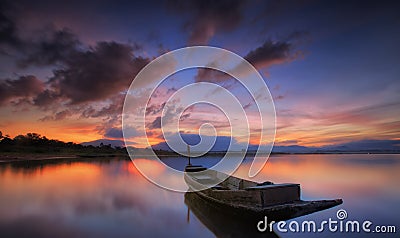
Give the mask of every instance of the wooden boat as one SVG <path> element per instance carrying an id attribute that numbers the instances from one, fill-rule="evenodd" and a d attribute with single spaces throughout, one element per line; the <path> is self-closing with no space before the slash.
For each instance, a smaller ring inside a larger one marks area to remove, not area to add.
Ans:
<path id="1" fill-rule="evenodd" d="M 195 191 L 194 193 L 201 198 L 207 201 L 211 206 L 232 216 L 248 217 L 254 219 L 263 219 L 266 215 L 269 221 L 279 221 L 286 220 L 324 210 L 342 204 L 342 199 L 323 200 L 311 201 L 304 201 L 300 199 L 300 185 L 291 183 L 277 184 L 270 182 L 259 183 L 227 175 L 218 171 L 207 169 L 201 166 L 188 165 L 185 170 L 185 180 L 189 187 L 189 192 Z M 219 183 L 215 181 L 224 181 Z"/>

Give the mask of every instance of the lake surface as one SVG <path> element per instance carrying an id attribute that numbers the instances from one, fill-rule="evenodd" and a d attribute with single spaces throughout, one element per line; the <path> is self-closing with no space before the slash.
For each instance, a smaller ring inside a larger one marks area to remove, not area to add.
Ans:
<path id="1" fill-rule="evenodd" d="M 17 163 L 0 165 L 0 237 L 215 237 L 214 231 L 209 229 L 210 222 L 206 223 L 189 211 L 183 193 L 171 192 L 158 187 L 144 179 L 130 161 L 119 159 L 109 159 L 99 158 L 92 161 L 82 161 L 68 162 L 64 161 Z M 276 235 L 280 237 L 352 237 L 400 237 L 400 155 L 374 155 L 356 154 L 354 155 L 275 155 L 271 157 L 261 173 L 253 179 L 257 181 L 290 182 L 301 183 L 303 200 L 341 198 L 345 202 L 337 207 L 295 219 L 299 223 L 305 220 L 321 221 L 336 217 L 336 212 L 340 209 L 346 209 L 349 220 L 370 220 L 375 225 L 395 225 L 397 233 L 393 234 L 328 232 L 327 228 L 323 233 L 285 233 L 277 231 L 275 226 Z M 163 158 L 164 163 L 179 169 L 187 163 L 183 158 Z M 211 166 L 220 159 L 213 157 L 195 158 L 191 163 Z M 240 177 L 246 178 L 251 158 L 247 158 L 235 174 Z M 248 229 L 256 229 L 256 224 Z M 239 227 L 227 227 L 234 230 Z"/>

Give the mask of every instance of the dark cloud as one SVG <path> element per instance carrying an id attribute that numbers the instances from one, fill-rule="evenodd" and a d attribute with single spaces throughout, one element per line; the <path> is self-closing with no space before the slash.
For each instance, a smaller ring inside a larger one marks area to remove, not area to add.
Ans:
<path id="1" fill-rule="evenodd" d="M 91 107 L 86 108 L 86 109 L 83 116 L 96 118 L 97 117 L 101 117 L 118 115 L 118 116 L 122 113 L 125 96 L 124 94 L 119 94 L 115 96 L 112 96 L 109 100 L 109 104 L 103 107 L 98 110 L 96 110 Z"/>
<path id="2" fill-rule="evenodd" d="M 180 119 L 178 120 L 183 121 L 189 118 L 191 115 L 190 113 L 185 113 L 187 114 L 183 114 L 180 118 Z"/>
<path id="3" fill-rule="evenodd" d="M 174 87 L 170 88 L 169 88 L 166 93 L 168 96 L 168 94 L 176 92 L 178 89 Z"/>
<path id="4" fill-rule="evenodd" d="M 81 117 L 92 118 L 102 118 L 104 122 L 97 127 L 97 131 L 101 134 L 106 136 L 109 131 L 117 126 L 121 125 L 123 105 L 125 94 L 119 94 L 110 98 L 108 104 L 98 109 L 91 106 L 93 104 L 87 104 L 90 106 L 83 105 L 84 108 L 78 107 L 78 113 L 81 113 Z"/>
<path id="5" fill-rule="evenodd" d="M 181 13 L 190 15 L 189 19 L 185 24 L 184 29 L 189 32 L 189 36 L 188 43 L 192 45 L 201 44 L 205 44 L 218 32 L 228 32 L 233 30 L 238 27 L 242 19 L 242 14 L 241 12 L 245 2 L 238 0 L 223 0 L 219 1 L 205 0 L 201 0 L 183 1 L 178 0 L 176 1 L 170 1 L 169 5 L 172 9 Z"/>
<path id="6" fill-rule="evenodd" d="M 53 104 L 54 104 L 60 99 L 58 93 L 52 90 L 46 89 L 45 89 L 34 97 L 33 102 L 33 104 L 39 107 L 43 108 L 47 108 Z"/>
<path id="7" fill-rule="evenodd" d="M 253 105 L 253 102 L 250 102 L 246 104 L 243 106 L 244 111 L 245 110 L 249 108 Z"/>
<path id="8" fill-rule="evenodd" d="M 51 104 L 60 98 L 72 105 L 95 101 L 104 100 L 126 89 L 134 77 L 141 68 L 149 62 L 149 59 L 134 55 L 135 51 L 139 50 L 143 47 L 135 42 L 128 44 L 113 42 L 98 42 L 92 47 L 88 47 L 82 44 L 77 36 L 70 30 L 66 28 L 59 29 L 52 24 L 50 26 L 46 25 L 41 28 L 35 29 L 28 29 L 32 32 L 22 34 L 23 29 L 18 28 L 15 19 L 22 16 L 26 9 L 22 7 L 16 8 L 20 10 L 13 13 L 11 5 L 1 3 L 0 8 L 0 46 L 2 52 L 6 52 L 10 46 L 18 52 L 15 56 L 17 65 L 24 68 L 30 66 L 39 66 L 37 67 L 49 66 L 53 66 L 53 75 L 47 83 L 48 88 L 36 97 L 34 101 L 35 105 L 43 107 Z M 7 47 L 3 46 L 7 42 Z"/>
<path id="9" fill-rule="evenodd" d="M 0 4 L 0 46 L 3 45 L 15 47 L 19 45 L 20 43 L 19 36 L 18 38 L 17 31 L 17 27 L 14 20 L 12 16 L 12 10 L 10 4 L 6 1 L 1 1 Z M 0 53 L 4 53 L 2 48 Z"/>
<path id="10" fill-rule="evenodd" d="M 71 110 L 65 109 L 67 110 L 64 110 L 57 112 L 53 115 L 49 115 L 44 117 L 39 120 L 42 121 L 57 121 L 62 120 L 74 114 Z"/>
<path id="11" fill-rule="evenodd" d="M 0 2 L 0 52 L 12 56 L 18 67 L 25 68 L 32 65 L 37 66 L 45 66 L 52 65 L 63 62 L 67 58 L 81 46 L 77 36 L 68 29 L 64 28 L 59 29 L 55 26 L 54 21 L 36 27 L 32 27 L 30 20 L 34 23 L 40 16 L 34 15 L 31 9 L 25 3 L 19 2 L 13 2 L 5 0 Z"/>
<path id="12" fill-rule="evenodd" d="M 122 138 L 122 132 L 118 132 L 116 126 L 121 125 L 121 115 L 123 108 L 123 102 L 126 94 L 120 93 L 102 101 L 105 105 L 101 107 L 97 107 L 92 103 L 84 103 L 76 105 L 60 104 L 62 99 L 59 95 L 53 95 L 53 91 L 49 90 L 45 90 L 33 100 L 33 104 L 40 107 L 46 111 L 50 111 L 50 114 L 47 115 L 40 119 L 41 121 L 60 120 L 73 116 L 79 116 L 82 118 L 99 118 L 103 120 L 97 127 L 97 132 L 107 137 L 118 138 Z M 66 109 L 59 111 L 60 107 Z M 129 133 L 133 133 L 130 129 Z"/>
<path id="13" fill-rule="evenodd" d="M 262 45 L 255 49 L 249 52 L 244 58 L 248 61 L 255 67 L 259 70 L 266 69 L 275 64 L 280 64 L 291 61 L 301 56 L 302 52 L 300 51 L 295 51 L 293 43 L 290 40 L 286 41 L 278 41 L 266 40 Z M 206 81 L 211 82 L 220 83 L 228 81 L 234 79 L 227 74 L 213 69 L 204 68 L 200 68 L 195 78 L 196 82 L 202 81 Z M 243 70 L 243 65 L 239 64 L 236 68 L 235 71 L 239 72 Z M 294 36 L 289 38 L 294 40 Z M 211 68 L 215 65 L 210 65 Z M 296 33 L 296 38 L 298 35 Z"/>
<path id="14" fill-rule="evenodd" d="M 80 51 L 74 47 L 75 43 L 73 35 L 68 33 L 58 35 L 59 39 L 48 43 L 49 48 L 44 47 L 37 52 L 43 51 L 43 53 L 48 55 L 41 58 L 31 57 L 25 62 L 31 64 L 49 64 L 59 62 L 63 65 L 54 71 L 54 74 L 46 84 L 33 76 L 25 76 L 15 80 L 0 80 L 0 103 L 4 103 L 12 99 L 19 99 L 19 101 L 27 101 L 45 110 L 50 109 L 55 112 L 51 115 L 44 116 L 41 120 L 60 120 L 72 115 L 81 114 L 82 117 L 105 118 L 105 124 L 98 129 L 104 133 L 116 124 L 120 123 L 120 115 L 122 111 L 124 96 L 123 91 L 126 90 L 134 77 L 138 72 L 150 59 L 134 56 L 134 46 L 113 42 L 100 42 L 96 46 L 85 51 Z M 98 101 L 106 102 L 106 105 L 100 108 L 93 108 L 91 102 Z M 68 110 L 58 110 L 64 106 L 68 106 Z M 63 51 L 71 53 L 65 55 L 60 53 Z M 49 52 L 45 52 L 46 48 Z M 54 52 L 53 56 L 50 52 Z"/>
<path id="15" fill-rule="evenodd" d="M 63 63 L 67 61 L 77 53 L 80 43 L 77 36 L 73 34 L 70 30 L 66 29 L 57 30 L 53 28 L 44 30 L 40 35 L 39 33 L 40 37 L 36 42 L 28 43 L 29 45 L 26 50 L 26 54 L 23 58 L 18 60 L 17 65 L 23 68 L 32 65 L 38 66 L 42 66 L 53 65 L 59 63 Z"/>
<path id="16" fill-rule="evenodd" d="M 73 52 L 75 52 L 80 43 L 77 37 L 69 30 L 65 28 L 61 29 L 57 29 L 54 25 L 50 24 L 37 30 L 26 28 L 21 22 L 22 16 L 27 17 L 26 10 L 20 3 L 11 3 L 3 0 L 0 4 L 0 52 L 4 54 L 13 55 L 18 66 L 24 68 L 31 65 L 42 66 L 52 65 L 56 63 L 59 63 Z"/>
<path id="17" fill-rule="evenodd" d="M 142 46 L 134 42 L 127 44 L 115 42 L 97 42 L 91 47 L 84 45 L 73 31 L 67 28 L 58 28 L 54 21 L 47 25 L 33 27 L 21 25 L 21 17 L 25 16 L 26 22 L 32 16 L 26 13 L 26 6 L 17 4 L 14 10 L 14 4 L 5 4 L 3 0 L 0 4 L 0 52 L 12 55 L 18 67 L 23 68 L 31 67 L 38 68 L 49 67 L 53 69 L 53 74 L 49 78 L 47 82 L 43 82 L 33 76 L 23 76 L 16 79 L 0 79 L 0 104 L 12 103 L 13 106 L 18 107 L 33 105 L 41 109 L 45 114 L 39 121 L 60 120 L 73 116 L 89 117 L 103 119 L 96 130 L 103 135 L 110 133 L 110 129 L 121 123 L 121 115 L 123 104 L 124 92 L 140 69 L 149 62 L 149 58 L 137 56 L 136 52 L 141 50 Z M 93 104 L 95 102 L 102 102 L 103 107 Z"/>
<path id="18" fill-rule="evenodd" d="M 122 112 L 122 108 L 124 95 L 122 92 L 127 89 L 131 81 L 138 72 L 150 59 L 139 57 L 134 57 L 133 46 L 114 42 L 100 42 L 95 47 L 80 51 L 76 46 L 78 41 L 73 34 L 65 31 L 57 33 L 46 43 L 42 42 L 42 48 L 37 49 L 36 53 L 28 56 L 24 62 L 25 65 L 42 65 L 60 62 L 61 66 L 54 70 L 54 75 L 45 83 L 33 76 L 22 76 L 15 80 L 7 79 L 0 80 L 0 104 L 4 104 L 12 99 L 17 99 L 21 102 L 28 102 L 45 110 L 50 109 L 58 111 L 61 106 L 73 106 L 80 105 L 79 110 L 64 111 L 64 113 L 45 116 L 46 120 L 52 119 L 56 120 L 61 119 L 74 114 L 80 113 L 85 117 L 106 117 L 110 118 L 114 121 L 118 121 L 118 115 Z M 107 101 L 108 99 L 109 104 L 99 109 L 93 109 L 89 104 L 95 101 Z M 34 55 L 42 55 L 41 58 Z"/>
<path id="19" fill-rule="evenodd" d="M 132 46 L 115 42 L 99 42 L 95 47 L 86 51 L 77 53 L 67 59 L 63 68 L 55 71 L 54 76 L 50 80 L 50 84 L 54 87 L 59 89 L 60 95 L 70 100 L 70 104 L 75 104 L 93 101 L 102 100 L 122 91 L 127 89 L 132 80 L 142 67 L 144 67 L 150 60 L 140 57 L 134 57 Z"/>
<path id="20" fill-rule="evenodd" d="M 274 64 L 279 64 L 293 59 L 297 56 L 292 54 L 292 46 L 289 42 L 285 42 L 266 40 L 263 45 L 249 52 L 244 58 L 247 60 L 257 68 L 266 68 Z"/>
<path id="21" fill-rule="evenodd" d="M 5 103 L 12 99 L 23 98 L 30 98 L 39 94 L 43 92 L 45 88 L 45 84 L 40 80 L 34 76 L 30 75 L 26 76 L 22 76 L 17 79 L 13 80 L 7 79 L 0 79 L 0 105 Z"/>
<path id="22" fill-rule="evenodd" d="M 161 112 L 163 109 L 166 103 L 165 102 L 160 105 L 156 104 L 153 104 L 147 107 L 146 110 L 146 115 L 155 115 Z"/>
<path id="23" fill-rule="evenodd" d="M 198 82 L 211 82 L 218 83 L 226 81 L 233 77 L 231 77 L 227 74 L 223 72 L 209 68 L 199 68 L 198 71 L 197 75 L 195 77 L 195 81 Z"/>
<path id="24" fill-rule="evenodd" d="M 161 117 L 159 116 L 158 118 L 157 116 L 155 120 L 154 118 L 154 121 L 148 124 L 147 127 L 149 129 L 160 129 L 161 127 Z"/>

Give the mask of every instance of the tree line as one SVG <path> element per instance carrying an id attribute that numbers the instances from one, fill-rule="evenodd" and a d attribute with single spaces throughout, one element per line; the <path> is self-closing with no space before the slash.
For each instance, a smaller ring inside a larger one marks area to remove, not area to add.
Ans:
<path id="1" fill-rule="evenodd" d="M 12 138 L 8 135 L 4 135 L 0 130 L 0 152 L 6 152 L 29 153 L 70 153 L 87 154 L 91 153 L 95 154 L 102 153 L 126 153 L 126 148 L 117 147 L 113 148 L 110 144 L 108 145 L 101 144 L 98 146 L 88 145 L 86 146 L 72 142 L 65 142 L 58 140 L 48 138 L 37 133 L 28 133 L 25 135 L 18 135 Z"/>

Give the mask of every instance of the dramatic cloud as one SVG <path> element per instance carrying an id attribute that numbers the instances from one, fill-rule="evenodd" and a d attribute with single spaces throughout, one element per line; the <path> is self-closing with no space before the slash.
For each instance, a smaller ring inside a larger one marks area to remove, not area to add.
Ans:
<path id="1" fill-rule="evenodd" d="M 235 0 L 236 1 L 223 0 L 219 1 L 205 0 L 181 1 L 171 1 L 170 4 L 171 8 L 184 14 L 190 14 L 190 19 L 185 23 L 184 29 L 189 32 L 189 36 L 188 43 L 192 45 L 201 44 L 206 44 L 218 31 L 227 32 L 234 30 L 240 23 L 242 19 L 242 14 L 241 12 L 245 1 Z"/>
<path id="2" fill-rule="evenodd" d="M 53 113 L 43 117 L 41 121 L 56 120 L 61 120 L 74 115 L 81 115 L 81 117 L 104 118 L 103 123 L 98 128 L 98 132 L 105 133 L 109 129 L 120 123 L 125 90 L 126 90 L 134 77 L 142 67 L 149 62 L 149 59 L 134 55 L 134 46 L 113 42 L 98 42 L 95 47 L 84 50 L 78 50 L 76 37 L 69 33 L 58 32 L 55 37 L 50 39 L 47 43 L 42 42 L 44 47 L 37 49 L 36 53 L 28 56 L 24 62 L 25 66 L 30 65 L 43 65 L 56 63 L 60 65 L 53 72 L 53 76 L 45 83 L 33 76 L 24 76 L 14 80 L 0 80 L 0 104 L 4 104 L 12 99 L 17 99 L 22 102 L 34 105 L 45 111 Z M 93 102 L 101 102 L 101 107 L 94 105 Z M 41 57 L 34 56 L 40 52 L 44 55 Z"/>
<path id="3" fill-rule="evenodd" d="M 42 48 L 38 48 L 25 58 L 23 66 L 36 65 L 58 64 L 51 77 L 46 83 L 33 76 L 24 76 L 14 80 L 0 80 L 0 104 L 4 104 L 13 100 L 14 103 L 22 102 L 36 106 L 47 113 L 40 121 L 62 120 L 75 115 L 84 118 L 99 118 L 103 120 L 96 129 L 99 133 L 108 136 L 110 129 L 121 123 L 121 117 L 123 102 L 125 96 L 124 92 L 128 87 L 134 77 L 143 66 L 148 63 L 150 59 L 134 56 L 134 46 L 113 42 L 98 42 L 95 47 L 85 50 L 81 50 L 77 47 L 78 41 L 75 36 L 67 32 L 58 32 L 54 37 L 50 37 L 48 42 L 42 41 Z M 42 54 L 42 57 L 36 56 Z"/>
<path id="4" fill-rule="evenodd" d="M 34 100 L 35 105 L 42 106 L 47 106 L 61 98 L 70 104 L 77 104 L 95 101 L 104 100 L 126 89 L 139 70 L 148 63 L 149 59 L 134 55 L 140 47 L 137 43 L 125 44 L 112 41 L 106 42 L 98 42 L 92 47 L 85 46 L 73 32 L 66 28 L 58 28 L 51 24 L 33 30 L 34 34 L 22 32 L 22 28 L 18 26 L 14 17 L 23 14 L 25 10 L 21 8 L 17 11 L 11 11 L 11 4 L 0 4 L 0 42 L 1 52 L 7 52 L 10 47 L 16 52 L 16 62 L 19 67 L 26 68 L 30 66 L 40 67 L 47 66 L 53 67 L 53 74 L 47 83 L 48 87 L 45 91 L 35 91 L 40 94 Z"/>
<path id="5" fill-rule="evenodd" d="M 163 109 L 166 103 L 165 102 L 160 105 L 154 104 L 152 104 L 146 108 L 146 115 L 155 115 L 160 113 Z"/>
<path id="6" fill-rule="evenodd" d="M 358 108 L 372 103 L 399 102 L 398 59 L 398 3 L 382 4 L 375 2 L 360 3 L 356 2 L 288 1 L 284 0 L 250 1 L 175 0 L 163 2 L 158 1 L 130 2 L 113 5 L 106 1 L 99 2 L 3 0 L 0 5 L 0 113 L 3 117 L 0 124 L 12 134 L 34 128 L 39 133 L 53 136 L 64 140 L 101 137 L 114 138 L 121 136 L 121 115 L 124 99 L 129 85 L 139 70 L 152 59 L 167 51 L 194 44 L 212 45 L 228 49 L 240 54 L 260 71 L 261 75 L 269 78 L 268 72 L 273 72 L 268 83 L 278 110 L 278 139 L 283 140 L 296 140 L 299 145 L 331 142 L 343 137 L 347 140 L 368 138 L 389 139 L 399 139 L 399 110 L 394 106 L 363 110 Z M 222 136 L 229 133 L 229 125 L 223 116 L 202 106 L 196 106 L 196 110 L 188 109 L 181 115 L 177 107 L 169 113 L 161 114 L 167 100 L 173 92 L 192 82 L 213 82 L 232 92 L 249 115 L 249 122 L 253 125 L 257 123 L 256 107 L 244 87 L 230 76 L 215 70 L 193 69 L 174 74 L 162 83 L 148 101 L 139 94 L 128 108 L 134 112 L 146 113 L 146 125 L 153 144 L 162 141 L 160 121 L 166 123 L 179 121 L 179 130 L 196 134 L 200 123 L 211 122 Z M 152 75 L 137 87 L 147 92 L 146 86 L 160 75 L 178 67 L 181 61 L 172 57 L 159 64 Z M 248 75 L 244 65 L 230 65 L 245 81 Z M 301 64 L 288 64 L 302 57 L 303 51 L 310 55 Z M 57 125 L 47 129 L 48 124 Z M 139 134 L 137 143 L 143 138 Z"/>
<path id="7" fill-rule="evenodd" d="M 146 126 L 150 129 L 160 129 L 161 127 L 161 118 L 159 115 L 157 118 L 156 116 L 156 119 L 155 119 L 150 123 Z"/>
<path id="8" fill-rule="evenodd" d="M 106 136 L 110 129 L 120 125 L 122 116 L 123 103 L 125 95 L 124 94 L 120 94 L 112 97 L 107 101 L 109 101 L 106 105 L 100 108 L 94 108 L 91 104 L 87 104 L 90 106 L 83 105 L 83 110 L 79 105 L 78 108 L 77 113 L 81 113 L 81 116 L 85 118 L 102 118 L 103 122 L 97 127 L 97 131 L 101 134 Z"/>
<path id="9" fill-rule="evenodd" d="M 292 45 L 288 42 L 282 42 L 280 41 L 274 42 L 268 39 L 263 45 L 249 52 L 244 58 L 254 65 L 257 68 L 265 68 L 269 67 L 274 64 L 280 64 L 292 60 L 296 58 L 297 54 L 292 54 Z"/>
<path id="10" fill-rule="evenodd" d="M 22 76 L 15 80 L 5 79 L 0 79 L 0 104 L 3 104 L 7 102 L 12 99 L 23 98 L 30 98 L 39 94 L 43 92 L 45 88 L 45 84 L 34 76 L 30 75 L 28 76 Z"/>
<path id="11" fill-rule="evenodd" d="M 44 90 L 37 95 L 35 95 L 35 97 L 33 100 L 33 104 L 37 106 L 45 109 L 52 105 L 57 103 L 60 98 L 58 93 L 52 90 L 47 89 L 45 90 Z"/>
<path id="12" fill-rule="evenodd" d="M 64 110 L 57 112 L 53 115 L 46 116 L 39 120 L 42 121 L 50 121 L 54 120 L 57 121 L 62 120 L 68 117 L 69 116 L 73 115 L 72 111 L 67 109 L 65 110 Z"/>
<path id="13" fill-rule="evenodd" d="M 16 57 L 17 66 L 24 68 L 31 65 L 40 66 L 46 66 L 61 62 L 71 54 L 76 51 L 80 43 L 78 39 L 68 28 L 58 29 L 53 25 L 40 26 L 40 29 L 25 29 L 25 27 L 18 18 L 23 15 L 27 15 L 24 8 L 21 8 L 21 5 L 13 3 L 7 3 L 7 1 L 3 1 L 0 4 L 0 53 Z"/>
<path id="14" fill-rule="evenodd" d="M 17 35 L 17 27 L 14 20 L 12 19 L 11 15 L 10 7 L 8 3 L 4 1 L 1 1 L 0 4 L 0 46 L 4 45 L 9 46 L 15 47 L 19 45 L 20 43 L 19 37 Z M 5 53 L 1 47 L 0 49 L 0 53 Z"/>
<path id="15" fill-rule="evenodd" d="M 220 83 L 228 80 L 233 78 L 229 75 L 217 70 L 206 68 L 199 68 L 198 71 L 197 75 L 195 77 L 195 81 L 198 82 L 207 82 Z"/>
<path id="16" fill-rule="evenodd" d="M 125 96 L 124 94 L 119 94 L 119 95 L 112 97 L 111 97 L 110 101 L 111 101 L 108 105 L 103 107 L 95 113 L 90 116 L 93 117 L 101 117 L 113 115 L 119 115 L 122 113 Z"/>
<path id="17" fill-rule="evenodd" d="M 59 63 L 63 63 L 67 61 L 77 53 L 80 43 L 77 37 L 71 32 L 67 29 L 58 30 L 51 28 L 47 29 L 40 34 L 40 38 L 34 42 L 24 43 L 30 47 L 25 47 L 27 52 L 25 56 L 17 62 L 20 67 L 24 68 L 30 65 L 40 66 L 44 66 L 51 65 Z"/>
<path id="18" fill-rule="evenodd" d="M 262 45 L 255 49 L 249 52 L 244 58 L 248 61 L 255 67 L 259 70 L 266 69 L 275 64 L 280 64 L 292 61 L 301 55 L 301 51 L 294 51 L 294 45 L 289 41 L 278 41 L 266 40 Z M 200 68 L 202 69 L 198 69 L 198 73 L 195 77 L 196 82 L 203 81 L 221 83 L 233 79 L 229 75 L 219 71 L 205 68 Z M 243 70 L 244 66 L 240 64 L 236 67 L 235 71 L 239 73 Z"/>
<path id="19" fill-rule="evenodd" d="M 100 42 L 94 48 L 84 52 L 75 53 L 73 57 L 67 59 L 65 63 L 65 68 L 54 71 L 54 77 L 50 78 L 50 83 L 54 88 L 58 88 L 60 95 L 69 99 L 72 105 L 73 104 L 104 99 L 121 91 L 127 89 L 133 78 L 144 65 L 148 64 L 148 59 L 140 57 L 133 57 L 133 51 L 131 46 L 114 42 Z"/>
<path id="20" fill-rule="evenodd" d="M 181 121 L 183 121 L 187 119 L 191 116 L 191 113 L 185 113 L 187 114 L 183 114 L 179 119 Z"/>

